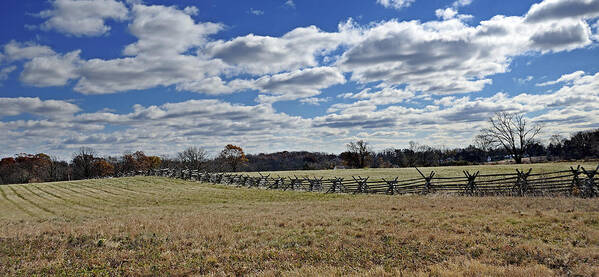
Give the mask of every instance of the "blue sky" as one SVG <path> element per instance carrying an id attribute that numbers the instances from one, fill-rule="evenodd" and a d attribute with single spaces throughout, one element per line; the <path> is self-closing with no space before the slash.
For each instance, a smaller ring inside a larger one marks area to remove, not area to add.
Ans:
<path id="1" fill-rule="evenodd" d="M 545 125 L 542 140 L 556 134 L 567 136 L 573 132 L 599 127 L 599 58 L 598 39 L 599 0 L 492 1 L 474 0 L 443 1 L 405 0 L 372 0 L 338 1 L 308 0 L 236 1 L 230 0 L 200 1 L 78 0 L 14 1 L 3 1 L 0 13 L 0 66 L 0 156 L 42 152 L 67 158 L 79 147 L 88 146 L 107 156 L 140 149 L 151 154 L 173 154 L 189 146 L 201 146 L 215 153 L 227 143 L 237 144 L 252 153 L 292 150 L 341 152 L 348 141 L 363 139 L 371 143 L 376 150 L 392 147 L 404 147 L 411 141 L 439 147 L 467 146 L 490 115 L 500 111 L 525 113 L 528 120 Z"/>

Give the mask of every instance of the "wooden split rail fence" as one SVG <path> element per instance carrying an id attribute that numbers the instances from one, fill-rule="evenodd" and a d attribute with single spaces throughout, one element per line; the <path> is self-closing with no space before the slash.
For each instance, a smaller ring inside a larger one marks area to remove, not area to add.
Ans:
<path id="1" fill-rule="evenodd" d="M 369 177 L 354 176 L 350 179 L 346 178 L 300 177 L 285 177 L 269 175 L 252 176 L 241 173 L 211 173 L 182 169 L 163 169 L 132 173 L 127 176 L 138 175 L 159 176 L 191 180 L 208 183 L 231 185 L 241 187 L 253 187 L 269 189 L 315 191 L 330 193 L 377 193 L 393 195 L 398 194 L 414 194 L 447 193 L 475 196 L 495 195 L 522 196 L 567 195 L 589 198 L 599 196 L 599 166 L 591 170 L 580 166 L 567 170 L 551 172 L 533 173 L 532 169 L 521 171 L 516 169 L 514 173 L 490 174 L 482 174 L 478 172 L 463 171 L 464 176 L 458 177 L 440 177 L 433 171 L 427 174 L 416 168 L 421 177 L 401 180 L 399 178 L 374 180 Z"/>

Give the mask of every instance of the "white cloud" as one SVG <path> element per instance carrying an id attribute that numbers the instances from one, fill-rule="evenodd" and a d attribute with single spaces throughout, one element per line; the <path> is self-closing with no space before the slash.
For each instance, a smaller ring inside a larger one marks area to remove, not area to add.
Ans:
<path id="1" fill-rule="evenodd" d="M 509 95 L 505 93 L 498 93 L 489 97 L 454 96 L 438 97 L 431 101 L 422 100 L 414 105 L 408 105 L 405 101 L 415 101 L 408 91 L 396 88 L 379 87 L 342 95 L 345 100 L 356 100 L 347 106 L 340 106 L 332 113 L 311 119 L 288 115 L 277 111 L 270 105 L 239 105 L 216 100 L 196 100 L 152 106 L 135 105 L 129 113 L 118 113 L 108 110 L 92 113 L 76 114 L 81 111 L 77 106 L 63 100 L 41 100 L 34 98 L 0 98 L 0 116 L 12 116 L 25 113 L 35 114 L 47 119 L 36 120 L 0 122 L 0 139 L 6 142 L 6 151 L 27 152 L 29 146 L 36 152 L 51 150 L 67 153 L 80 146 L 91 146 L 106 154 L 118 154 L 127 149 L 141 149 L 156 154 L 173 153 L 193 144 L 216 149 L 227 143 L 239 143 L 248 151 L 257 152 L 290 149 L 341 151 L 344 143 L 356 137 L 366 137 L 378 147 L 398 146 L 410 140 L 426 138 L 422 142 L 431 145 L 464 145 L 470 143 L 477 130 L 483 127 L 488 117 L 498 111 L 519 111 L 535 115 L 529 119 L 538 122 L 546 122 L 546 134 L 550 135 L 557 131 L 567 133 L 599 126 L 599 73 L 591 74 L 577 74 L 577 78 L 564 78 L 572 80 L 554 93 Z M 105 132 L 107 126 L 122 126 L 116 131 Z M 307 97 L 303 103 L 321 102 Z M 282 76 L 277 78 L 284 82 L 289 79 Z"/>
<path id="2" fill-rule="evenodd" d="M 533 4 L 526 15 L 526 20 L 530 22 L 538 22 L 556 20 L 567 18 L 575 19 L 588 18 L 594 18 L 599 16 L 599 0 L 546 0 L 539 3 Z"/>
<path id="3" fill-rule="evenodd" d="M 386 8 L 393 8 L 399 10 L 410 6 L 416 0 L 377 0 L 377 3 L 385 7 Z"/>
<path id="4" fill-rule="evenodd" d="M 51 118 L 64 118 L 65 116 L 69 117 L 80 111 L 79 107 L 69 102 L 57 100 L 42 100 L 39 98 L 17 97 L 19 98 L 0 98 L 0 117 L 11 116 L 15 116 L 23 114 L 30 114 L 39 115 Z"/>
<path id="5" fill-rule="evenodd" d="M 367 88 L 357 93 L 350 93 L 342 94 L 341 97 L 345 99 L 355 99 L 359 100 L 350 104 L 339 103 L 331 105 L 327 112 L 332 113 L 340 111 L 344 113 L 354 113 L 358 111 L 372 111 L 376 110 L 377 106 L 384 105 L 391 105 L 405 102 L 411 99 L 416 95 L 413 92 L 391 87 L 383 87 L 377 89 Z"/>
<path id="6" fill-rule="evenodd" d="M 591 44 L 591 29 L 585 21 L 564 21 L 552 23 L 550 25 L 542 26 L 539 31 L 535 32 L 530 38 L 532 42 L 532 48 L 541 52 L 557 52 L 567 50 L 572 50 L 586 46 Z"/>
<path id="7" fill-rule="evenodd" d="M 129 26 L 131 33 L 137 37 L 138 41 L 125 47 L 124 54 L 132 56 L 130 57 L 107 60 L 97 59 L 91 59 L 82 64 L 79 70 L 81 78 L 75 86 L 75 90 L 87 94 L 102 94 L 145 89 L 161 86 L 168 86 L 175 85 L 179 88 L 194 87 L 192 84 L 211 78 L 223 71 L 226 65 L 217 60 L 210 60 L 194 55 L 186 54 L 191 48 L 201 47 L 207 42 L 208 36 L 221 30 L 223 25 L 214 23 L 196 23 L 186 11 L 177 9 L 173 7 L 136 5 L 132 8 L 133 14 L 133 20 Z"/>
<path id="8" fill-rule="evenodd" d="M 13 65 L 14 66 L 3 67 L 5 68 L 0 68 L 0 81 L 3 81 L 7 79 L 9 74 L 15 70 L 16 70 L 17 67 Z M 1 82 L 0 84 L 1 86 Z"/>
<path id="9" fill-rule="evenodd" d="M 451 4 L 455 8 L 466 6 L 471 4 L 473 0 L 457 0 Z"/>
<path id="10" fill-rule="evenodd" d="M 262 103 L 271 103 L 276 101 L 293 100 L 304 98 L 308 98 L 320 94 L 321 89 L 327 88 L 333 85 L 345 83 L 345 78 L 337 69 L 330 67 L 319 67 L 278 74 L 270 76 L 265 76 L 253 81 L 251 87 L 265 93 L 274 95 L 259 95 L 257 100 Z"/>
<path id="11" fill-rule="evenodd" d="M 97 36 L 102 35 L 110 31 L 110 27 L 105 24 L 105 19 L 111 19 L 119 21 L 126 20 L 128 13 L 127 7 L 121 2 L 113 0 L 54 0 L 52 3 L 53 9 L 42 11 L 39 15 L 43 18 L 48 18 L 40 27 L 44 30 L 53 30 L 70 35 L 79 36 Z"/>
<path id="12" fill-rule="evenodd" d="M 25 43 L 20 43 L 13 40 L 4 46 L 4 57 L 8 62 L 12 62 L 22 60 L 27 60 L 32 59 L 36 57 L 47 56 L 55 55 L 56 54 L 50 47 L 46 46 L 39 45 L 31 42 Z"/>
<path id="13" fill-rule="evenodd" d="M 305 98 L 300 100 L 300 103 L 306 104 L 313 105 L 317 106 L 323 103 L 329 102 L 331 100 L 329 97 L 325 98 L 312 97 L 308 98 Z"/>
<path id="14" fill-rule="evenodd" d="M 508 72 L 513 57 L 535 53 L 567 51 L 592 45 L 591 29 L 587 21 L 590 13 L 567 13 L 574 18 L 557 18 L 542 20 L 531 20 L 537 12 L 533 9 L 525 16 L 496 16 L 473 26 L 465 23 L 466 15 L 459 14 L 454 6 L 437 12 L 442 21 L 385 21 L 358 27 L 351 19 L 340 24 L 336 32 L 325 32 L 314 26 L 296 28 L 279 37 L 250 34 L 226 40 L 210 41 L 210 37 L 224 28 L 221 23 L 197 22 L 191 17 L 198 12 L 196 7 L 183 8 L 132 4 L 129 30 L 139 40 L 124 47 L 123 58 L 81 60 L 76 51 L 61 56 L 45 46 L 9 43 L 24 54 L 3 54 L 4 59 L 34 59 L 26 63 L 20 79 L 25 83 L 36 86 L 54 86 L 67 84 L 71 80 L 76 80 L 75 90 L 87 94 L 99 94 L 173 86 L 177 89 L 209 94 L 220 94 L 251 90 L 259 91 L 258 101 L 266 103 L 315 97 L 322 90 L 346 80 L 341 73 L 351 74 L 351 80 L 362 84 L 382 83 L 382 87 L 406 86 L 402 90 L 418 97 L 476 92 L 492 82 L 492 75 Z M 265 87 L 276 79 L 315 72 L 332 77 L 321 83 L 293 83 L 288 79 L 285 85 Z M 457 1 L 457 6 L 467 5 L 470 1 Z M 389 6 L 397 2 L 388 1 Z"/>
<path id="15" fill-rule="evenodd" d="M 36 57 L 24 64 L 24 69 L 20 76 L 20 80 L 26 84 L 38 87 L 61 86 L 66 85 L 69 80 L 79 78 L 78 68 L 80 63 L 82 62 L 79 56 L 81 51 L 77 50 L 63 55 L 58 54 L 51 56 Z"/>
<path id="16" fill-rule="evenodd" d="M 439 18 L 446 20 L 450 19 L 455 18 L 458 13 L 454 8 L 448 8 L 444 9 L 437 9 L 435 12 L 436 16 Z"/>
<path id="17" fill-rule="evenodd" d="M 419 132 L 426 130 L 434 134 L 427 134 L 427 143 L 430 143 L 432 137 L 438 136 L 445 139 L 453 145 L 469 143 L 475 131 L 485 124 L 489 116 L 500 111 L 510 111 L 534 114 L 533 121 L 549 123 L 546 134 L 550 135 L 558 131 L 562 132 L 571 132 L 599 127 L 599 73 L 587 75 L 577 71 L 577 73 L 564 75 L 563 80 L 568 80 L 568 84 L 556 91 L 551 93 L 533 94 L 525 93 L 513 96 L 503 93 L 497 93 L 493 96 L 473 98 L 469 96 L 460 97 L 450 96 L 439 98 L 430 103 L 422 102 L 416 105 L 420 108 L 408 107 L 401 104 L 378 109 L 382 106 L 388 105 L 386 101 L 373 102 L 376 97 L 366 95 L 373 95 L 368 89 L 356 94 L 344 94 L 345 99 L 360 99 L 353 103 L 333 105 L 329 111 L 329 115 L 317 117 L 312 121 L 314 127 L 345 128 L 374 132 L 391 128 L 395 130 Z M 440 135 L 450 131 L 459 135 L 459 139 Z M 396 103 L 401 103 L 398 96 Z M 367 101 L 361 100 L 363 96 Z"/>
<path id="18" fill-rule="evenodd" d="M 167 86 L 176 85 L 182 88 L 187 87 L 191 88 L 190 84 L 195 81 L 202 81 L 206 75 L 213 74 L 217 74 L 223 65 L 217 61 L 206 61 L 193 56 L 179 55 L 178 56 L 158 57 L 152 57 L 144 56 L 109 60 L 93 59 L 85 62 L 81 67 L 79 71 L 81 77 L 75 86 L 75 90 L 87 94 L 105 94 L 133 90 L 141 90 L 161 86 Z"/>
<path id="19" fill-rule="evenodd" d="M 286 0 L 284 4 L 287 7 L 291 8 L 295 8 L 296 6 L 293 0 Z"/>
<path id="20" fill-rule="evenodd" d="M 129 26 L 130 31 L 139 41 L 127 46 L 123 54 L 132 56 L 139 55 L 162 56 L 182 53 L 193 47 L 197 47 L 202 45 L 207 41 L 207 36 L 218 32 L 224 27 L 220 24 L 212 23 L 197 23 L 184 11 L 179 10 L 174 7 L 135 5 L 132 10 L 134 20 Z"/>
<path id="21" fill-rule="evenodd" d="M 264 11 L 260 10 L 255 10 L 257 9 L 250 8 L 250 11 L 249 9 L 248 13 L 259 16 L 264 14 Z"/>
<path id="22" fill-rule="evenodd" d="M 219 59 L 232 66 L 238 71 L 257 75 L 298 69 L 306 67 L 318 66 L 316 55 L 323 55 L 337 48 L 340 44 L 344 43 L 346 37 L 344 32 L 334 33 L 330 33 L 324 32 L 314 26 L 297 28 L 280 37 L 260 36 L 250 34 L 246 36 L 240 37 L 227 41 L 218 41 L 207 44 L 206 51 L 212 57 Z M 340 25 L 340 30 L 343 30 L 344 25 Z"/>
<path id="23" fill-rule="evenodd" d="M 579 79 L 586 74 L 585 73 L 584 71 L 577 71 L 572 73 L 563 75 L 558 79 L 554 81 L 550 81 L 536 84 L 538 86 L 543 86 L 554 85 L 560 83 L 568 83 Z"/>
<path id="24" fill-rule="evenodd" d="M 527 77 L 519 78 L 514 78 L 514 81 L 519 84 L 522 85 L 523 85 L 529 82 L 535 78 L 532 76 L 525 76 Z"/>
<path id="25" fill-rule="evenodd" d="M 585 20 L 567 18 L 530 22 L 523 16 L 496 16 L 488 20 L 481 21 L 478 26 L 469 26 L 462 21 L 467 18 L 458 14 L 456 10 L 450 8 L 443 10 L 437 10 L 437 15 L 445 20 L 424 22 L 414 21 L 391 21 L 378 23 L 361 30 L 360 40 L 343 53 L 337 64 L 344 71 L 352 74 L 352 80 L 362 83 L 378 82 L 382 81 L 389 85 L 406 85 L 410 91 L 418 91 L 428 94 L 450 94 L 480 91 L 491 82 L 490 76 L 507 71 L 513 57 L 536 52 L 542 53 L 568 51 L 588 46 L 592 44 L 590 27 Z"/>
<path id="26" fill-rule="evenodd" d="M 199 14 L 199 9 L 197 7 L 193 6 L 188 6 L 183 9 L 184 13 L 189 14 L 187 15 L 193 16 Z"/>

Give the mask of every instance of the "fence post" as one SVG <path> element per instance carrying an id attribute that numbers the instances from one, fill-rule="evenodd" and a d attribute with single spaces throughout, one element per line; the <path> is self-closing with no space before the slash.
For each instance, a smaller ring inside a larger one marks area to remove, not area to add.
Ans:
<path id="1" fill-rule="evenodd" d="M 478 171 L 474 174 L 471 174 L 467 171 L 463 171 L 463 172 L 466 176 L 468 180 L 468 182 L 466 185 L 466 193 L 469 195 L 474 195 L 475 190 L 477 189 L 475 181 L 476 177 L 479 175 L 480 171 Z"/>
<path id="2" fill-rule="evenodd" d="M 419 173 L 425 180 L 424 188 L 423 190 L 423 194 L 427 194 L 431 192 L 432 192 L 433 188 L 431 187 L 433 186 L 431 182 L 434 177 L 435 173 L 436 172 L 432 171 L 431 172 L 427 178 L 419 169 L 415 167 L 416 169 Z"/>
<path id="3" fill-rule="evenodd" d="M 274 183 L 271 185 L 269 185 L 268 189 L 279 189 L 283 184 L 283 178 L 279 176 L 278 175 L 276 179 L 274 179 Z"/>
<path id="4" fill-rule="evenodd" d="M 570 187 L 570 195 L 575 195 L 577 191 L 580 195 L 581 191 L 581 185 L 579 175 L 581 174 L 580 167 L 581 167 L 579 164 L 575 170 L 573 167 L 570 167 L 573 177 Z"/>
<path id="5" fill-rule="evenodd" d="M 308 189 L 309 191 L 313 191 L 317 180 L 316 178 L 313 180 L 308 177 L 309 176 L 304 176 L 306 177 L 303 177 L 303 180 L 307 182 L 308 182 L 308 187 L 309 185 Z"/>
<path id="6" fill-rule="evenodd" d="M 516 170 L 518 176 L 515 184 L 514 188 L 517 192 L 519 196 L 524 196 L 529 190 L 528 182 L 527 178 L 528 178 L 532 170 L 532 168 L 530 168 L 526 173 L 517 169 Z"/>
<path id="7" fill-rule="evenodd" d="M 291 190 L 295 190 L 297 185 L 298 188 L 301 184 L 301 180 L 298 177 L 294 175 L 294 179 L 290 178 L 292 177 L 287 177 L 290 179 L 290 183 L 289 186 L 285 187 L 284 191 L 285 189 L 286 191 L 289 187 Z"/>
<path id="8" fill-rule="evenodd" d="M 586 176 L 587 175 L 588 180 L 585 180 L 583 191 L 583 196 L 586 197 L 596 197 L 598 194 L 595 187 L 597 186 L 594 179 L 595 176 L 599 170 L 599 164 L 596 169 L 587 171 L 584 167 L 580 167 Z M 596 189 L 599 190 L 599 188 Z"/>
<path id="9" fill-rule="evenodd" d="M 357 180 L 356 177 L 352 176 L 353 180 L 357 182 L 358 186 L 357 190 L 353 192 L 355 193 L 353 194 L 360 193 L 367 193 L 369 189 L 368 185 L 367 184 L 367 180 L 370 178 L 368 177 L 364 179 L 360 176 L 359 175 Z"/>
<path id="10" fill-rule="evenodd" d="M 399 193 L 397 190 L 396 186 L 398 182 L 398 178 L 397 176 L 394 180 L 390 181 L 388 181 L 383 178 L 381 179 L 385 182 L 386 182 L 388 187 L 386 191 L 386 194 L 390 195 L 394 195 L 394 193 Z"/>
<path id="11" fill-rule="evenodd" d="M 326 193 L 334 193 L 338 191 L 341 192 L 343 191 L 343 183 L 342 185 L 343 178 L 339 178 L 335 177 L 334 179 L 331 179 L 332 184 L 330 188 L 328 189 Z"/>
<path id="12" fill-rule="evenodd" d="M 318 190 L 322 190 L 322 181 L 323 177 L 322 176 L 319 180 L 317 177 L 314 177 L 314 179 L 307 178 L 308 181 L 310 185 L 309 190 L 311 191 Z"/>
<path id="13" fill-rule="evenodd" d="M 260 173 L 259 172 L 260 178 L 260 180 L 257 186 L 268 186 L 268 179 L 270 175 L 271 174 L 267 175 L 264 175 Z"/>

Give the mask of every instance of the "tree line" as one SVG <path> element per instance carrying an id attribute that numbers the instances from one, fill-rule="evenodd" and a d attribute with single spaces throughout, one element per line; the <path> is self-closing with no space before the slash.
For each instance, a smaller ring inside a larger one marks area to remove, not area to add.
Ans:
<path id="1" fill-rule="evenodd" d="M 200 147 L 189 147 L 173 157 L 146 155 L 143 151 L 127 152 L 115 157 L 100 157 L 92 148 L 82 147 L 74 154 L 71 161 L 62 161 L 45 154 L 21 154 L 0 159 L 0 184 L 59 181 L 120 176 L 133 172 L 145 171 L 163 168 L 191 169 L 209 172 L 312 170 L 342 168 L 380 168 L 467 165 L 506 160 L 512 160 L 516 163 L 521 163 L 528 157 L 542 157 L 547 160 L 575 160 L 599 158 L 599 129 L 578 132 L 566 138 L 554 134 L 546 146 L 536 139 L 542 128 L 538 125 L 531 125 L 520 115 L 500 113 L 490 119 L 490 127 L 482 130 L 470 146 L 463 148 L 438 148 L 413 142 L 404 148 L 388 148 L 378 152 L 373 151 L 369 143 L 363 140 L 354 141 L 347 144 L 344 152 L 337 154 L 302 151 L 285 151 L 273 153 L 245 154 L 243 148 L 231 144 L 227 145 L 214 157 L 210 157 L 209 152 Z"/>
<path id="2" fill-rule="evenodd" d="M 61 161 L 56 158 L 42 153 L 38 154 L 28 154 L 24 153 L 18 154 L 13 157 L 5 157 L 0 159 L 0 184 L 9 184 L 39 182 L 62 181 L 121 176 L 135 172 L 153 170 L 163 168 L 172 168 L 191 169 L 207 171 L 237 171 L 248 162 L 242 147 L 228 144 L 216 158 L 210 159 L 207 151 L 201 148 L 190 147 L 179 153 L 175 157 L 146 155 L 143 151 L 126 152 L 119 156 L 109 156 L 105 157 L 99 156 L 93 148 L 83 147 L 73 154 L 71 161 Z"/>

